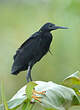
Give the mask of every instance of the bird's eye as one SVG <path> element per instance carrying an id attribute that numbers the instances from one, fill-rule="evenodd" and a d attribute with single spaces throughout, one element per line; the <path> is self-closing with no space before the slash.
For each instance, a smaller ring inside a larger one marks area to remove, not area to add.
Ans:
<path id="1" fill-rule="evenodd" d="M 49 27 L 52 27 L 52 25 L 49 25 Z"/>

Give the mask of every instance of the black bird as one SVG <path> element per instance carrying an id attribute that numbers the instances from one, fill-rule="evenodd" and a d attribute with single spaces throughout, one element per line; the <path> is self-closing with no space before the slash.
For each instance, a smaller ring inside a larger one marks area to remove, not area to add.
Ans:
<path id="1" fill-rule="evenodd" d="M 53 37 L 51 33 L 49 33 L 53 30 L 60 29 L 69 29 L 66 27 L 56 26 L 56 25 L 51 23 L 47 23 L 43 25 L 39 30 L 39 31 L 36 32 L 21 45 L 16 52 L 16 54 L 14 56 L 14 64 L 13 62 L 11 73 L 15 75 L 16 75 L 21 71 L 28 70 L 27 75 L 27 81 L 28 83 L 30 78 L 30 81 L 32 81 L 31 72 L 31 70 L 34 64 L 40 60 L 49 50 L 51 42 Z"/>

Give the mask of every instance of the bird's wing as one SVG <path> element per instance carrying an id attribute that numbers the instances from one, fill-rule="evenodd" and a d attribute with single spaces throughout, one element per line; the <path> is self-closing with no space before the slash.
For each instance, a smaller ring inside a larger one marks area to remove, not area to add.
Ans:
<path id="1" fill-rule="evenodd" d="M 14 62 L 12 68 L 11 72 L 12 70 L 12 74 L 17 74 L 20 70 L 24 70 L 27 69 L 28 64 L 30 61 L 30 59 L 31 61 L 37 52 L 38 51 L 40 50 L 38 48 L 40 43 L 39 39 L 39 35 L 41 34 L 36 33 L 32 35 L 29 39 L 25 41 L 17 51 L 15 55 L 14 56 Z M 35 51 L 36 48 L 37 51 Z"/>
<path id="2" fill-rule="evenodd" d="M 39 33 L 37 32 L 34 34 L 29 38 L 20 46 L 16 52 L 16 53 L 13 57 L 15 61 L 16 56 L 20 53 L 21 53 L 23 48 L 27 47 L 29 45 L 33 42 L 34 42 L 35 38 L 36 40 L 39 35 Z"/>

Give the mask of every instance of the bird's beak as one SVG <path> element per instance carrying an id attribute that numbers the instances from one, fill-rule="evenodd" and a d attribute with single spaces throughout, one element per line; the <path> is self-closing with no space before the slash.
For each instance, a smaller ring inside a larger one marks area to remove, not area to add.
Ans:
<path id="1" fill-rule="evenodd" d="M 68 27 L 56 26 L 55 25 L 55 30 L 58 29 L 70 29 Z"/>

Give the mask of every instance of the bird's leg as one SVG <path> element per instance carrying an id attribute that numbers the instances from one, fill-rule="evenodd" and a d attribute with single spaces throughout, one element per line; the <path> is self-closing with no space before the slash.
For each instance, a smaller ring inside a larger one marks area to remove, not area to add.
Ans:
<path id="1" fill-rule="evenodd" d="M 27 72 L 27 82 L 29 82 L 29 77 L 30 79 L 30 81 L 32 81 L 31 74 L 31 70 L 32 66 L 33 65 L 29 64 Z"/>
<path id="2" fill-rule="evenodd" d="M 32 81 L 31 72 L 30 73 L 30 81 Z"/>
<path id="3" fill-rule="evenodd" d="M 27 78 L 27 82 L 29 82 L 30 75 L 31 71 L 30 66 L 28 66 L 27 75 L 26 80 Z"/>

